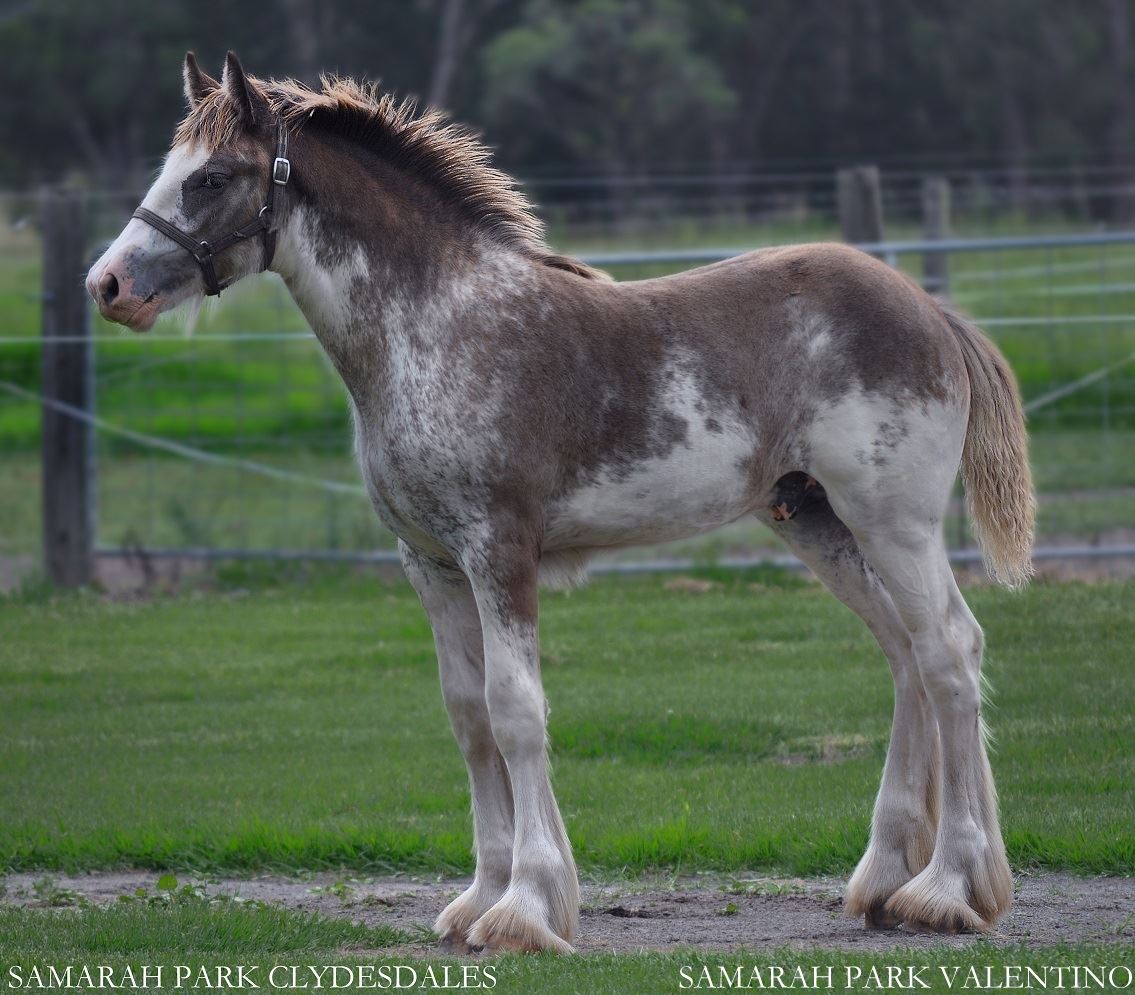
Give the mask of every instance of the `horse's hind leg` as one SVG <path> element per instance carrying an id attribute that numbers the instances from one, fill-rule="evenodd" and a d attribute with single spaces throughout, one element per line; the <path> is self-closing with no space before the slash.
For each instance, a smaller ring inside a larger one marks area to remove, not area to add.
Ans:
<path id="1" fill-rule="evenodd" d="M 949 932 L 966 929 L 984 931 L 1008 909 L 1012 896 L 1012 881 L 999 828 L 996 794 L 986 751 L 981 709 L 980 675 L 983 634 L 956 585 L 940 538 L 911 531 L 895 533 L 878 532 L 860 537 L 868 556 L 885 581 L 912 635 L 918 669 L 938 724 L 941 747 L 941 806 L 934 853 L 926 868 L 889 898 L 886 909 L 910 928 Z"/>
<path id="2" fill-rule="evenodd" d="M 475 921 L 497 902 L 508 886 L 512 860 L 513 808 L 511 787 L 505 763 L 493 740 L 485 693 L 482 631 L 475 601 L 469 582 L 460 572 L 418 555 L 403 544 L 400 549 L 405 572 L 419 595 L 433 629 L 444 701 L 468 770 L 473 807 L 476 868 L 473 884 L 443 910 L 434 927 L 444 946 L 456 952 L 469 952 L 468 933 Z"/>
<path id="3" fill-rule="evenodd" d="M 926 867 L 890 897 L 885 909 L 909 927 L 944 932 L 986 929 L 1006 911 L 1012 900 L 1012 881 L 999 829 L 995 791 L 986 752 L 981 715 L 980 671 L 983 642 L 981 630 L 957 588 L 943 544 L 942 523 L 965 435 L 965 408 L 959 405 L 884 406 L 880 412 L 861 396 L 833 411 L 813 433 L 815 465 L 809 469 L 824 485 L 833 509 L 855 535 L 867 559 L 880 576 L 911 637 L 915 662 L 938 726 L 941 761 L 939 818 L 933 856 Z M 873 446 L 879 458 L 869 458 Z"/>
<path id="4" fill-rule="evenodd" d="M 938 747 L 937 728 L 915 664 L 910 636 L 885 587 L 864 557 L 856 539 L 833 512 L 825 497 L 804 501 L 791 519 L 771 519 L 768 524 L 831 592 L 865 621 L 887 658 L 894 678 L 895 702 L 891 735 L 879 793 L 876 799 L 869 846 L 848 885 L 844 908 L 852 916 L 864 915 L 868 928 L 892 928 L 900 923 L 884 908 L 888 898 L 926 866 L 932 855 L 937 821 Z"/>

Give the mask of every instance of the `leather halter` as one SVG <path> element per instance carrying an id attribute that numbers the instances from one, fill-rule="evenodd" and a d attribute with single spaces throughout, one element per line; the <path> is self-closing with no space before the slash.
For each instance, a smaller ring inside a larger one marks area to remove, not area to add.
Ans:
<path id="1" fill-rule="evenodd" d="M 258 236 L 263 237 L 264 253 L 262 270 L 266 270 L 273 259 L 276 240 L 276 230 L 274 223 L 278 194 L 288 184 L 291 174 L 291 164 L 287 156 L 288 133 L 284 121 L 278 121 L 276 156 L 273 162 L 266 201 L 255 218 L 233 231 L 213 241 L 196 238 L 148 209 L 140 206 L 131 216 L 142 221 L 168 237 L 188 251 L 199 265 L 206 285 L 207 296 L 219 296 L 223 286 L 218 282 L 214 267 L 214 258 L 238 242 Z"/>

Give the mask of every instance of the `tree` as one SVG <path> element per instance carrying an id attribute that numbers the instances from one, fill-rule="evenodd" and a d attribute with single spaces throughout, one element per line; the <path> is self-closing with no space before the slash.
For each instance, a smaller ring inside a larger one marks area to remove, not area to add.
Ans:
<path id="1" fill-rule="evenodd" d="M 524 9 L 520 24 L 498 37 L 485 49 L 483 115 L 515 164 L 564 160 L 615 178 L 647 173 L 686 157 L 700 159 L 714 130 L 732 111 L 736 101 L 713 61 L 694 50 L 684 4 L 673 0 L 587 0 L 571 5 L 535 0 Z"/>

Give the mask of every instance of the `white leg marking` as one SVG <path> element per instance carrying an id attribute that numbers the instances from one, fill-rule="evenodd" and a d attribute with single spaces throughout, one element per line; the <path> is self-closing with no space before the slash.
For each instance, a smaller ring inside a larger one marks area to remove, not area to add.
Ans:
<path id="1" fill-rule="evenodd" d="M 910 635 L 878 576 L 868 565 L 856 540 L 830 509 L 806 510 L 791 520 L 771 525 L 776 532 L 832 593 L 866 622 L 889 661 L 895 685 L 895 708 L 888 753 L 874 811 L 870 843 L 848 885 L 844 908 L 852 916 L 864 915 L 870 928 L 889 928 L 900 924 L 883 910 L 890 896 L 926 866 L 932 855 L 937 821 L 938 731 L 917 670 Z"/>
<path id="2" fill-rule="evenodd" d="M 941 524 L 959 460 L 966 426 L 965 414 L 950 405 L 910 405 L 859 396 L 850 398 L 813 427 L 814 473 L 825 486 L 834 511 L 850 528 L 885 585 L 911 637 L 918 672 L 938 726 L 941 750 L 940 811 L 933 855 L 928 865 L 890 897 L 885 910 L 909 926 L 945 932 L 987 929 L 1010 906 L 1013 886 L 998 825 L 996 799 L 984 743 L 980 712 L 981 631 L 957 589 L 943 546 Z"/>
<path id="3" fill-rule="evenodd" d="M 447 947 L 459 952 L 468 952 L 468 933 L 474 922 L 498 901 L 507 888 L 512 864 L 513 822 L 513 800 L 507 769 L 493 738 L 485 695 L 482 633 L 476 605 L 469 583 L 453 571 L 441 571 L 404 548 L 403 559 L 406 571 L 422 601 L 434 631 L 443 696 L 455 736 L 467 764 L 472 798 L 476 863 L 474 883 L 443 911 L 433 927 Z"/>
<path id="4" fill-rule="evenodd" d="M 988 929 L 1008 908 L 1012 898 L 1012 882 L 998 823 L 996 797 L 986 751 L 980 709 L 981 630 L 961 597 L 937 535 L 917 548 L 906 547 L 878 538 L 868 544 L 868 554 L 896 592 L 896 602 L 912 634 L 916 663 L 938 724 L 941 746 L 941 809 L 933 857 L 918 875 L 892 895 L 885 908 L 909 926 L 947 932 Z"/>
<path id="5" fill-rule="evenodd" d="M 513 790 L 515 829 L 511 878 L 503 898 L 475 923 L 469 935 L 469 943 L 491 950 L 508 949 L 570 951 L 578 923 L 579 892 L 576 871 L 569 844 L 549 779 L 546 742 L 546 705 L 539 673 L 538 643 L 535 623 L 505 617 L 500 592 L 479 587 L 474 579 L 485 637 L 486 689 L 494 739 L 506 761 Z"/>

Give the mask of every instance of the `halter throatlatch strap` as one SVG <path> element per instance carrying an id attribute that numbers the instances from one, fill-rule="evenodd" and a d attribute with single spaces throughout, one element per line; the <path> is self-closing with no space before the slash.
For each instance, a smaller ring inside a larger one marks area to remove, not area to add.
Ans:
<path id="1" fill-rule="evenodd" d="M 277 143 L 266 200 L 256 217 L 230 233 L 212 241 L 192 236 L 143 206 L 136 209 L 132 216 L 151 226 L 187 250 L 197 262 L 202 272 L 208 296 L 218 296 L 223 288 L 217 279 L 214 264 L 215 257 L 236 243 L 257 236 L 263 237 L 264 254 L 262 270 L 267 270 L 274 256 L 276 241 L 275 214 L 280 193 L 290 180 L 291 164 L 287 156 L 288 135 L 286 125 L 280 120 L 277 125 Z"/>

